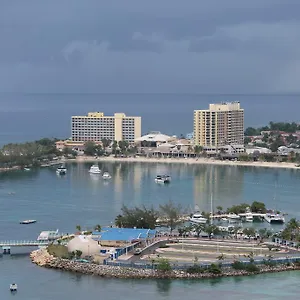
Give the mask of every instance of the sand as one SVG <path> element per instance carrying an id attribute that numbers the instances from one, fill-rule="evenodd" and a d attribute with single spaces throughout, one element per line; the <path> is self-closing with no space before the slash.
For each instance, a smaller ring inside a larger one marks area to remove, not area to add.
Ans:
<path id="1" fill-rule="evenodd" d="M 232 161 L 220 160 L 205 158 L 161 158 L 154 158 L 140 157 L 132 158 L 134 157 L 122 158 L 117 158 L 113 156 L 107 157 L 101 157 L 97 158 L 93 157 L 80 156 L 75 159 L 71 159 L 68 161 L 85 162 L 94 162 L 98 161 L 109 162 L 125 162 L 160 163 L 177 163 L 188 164 L 211 165 L 235 166 L 254 167 L 275 168 L 292 169 L 300 170 L 295 163 L 281 162 L 252 162 Z"/>

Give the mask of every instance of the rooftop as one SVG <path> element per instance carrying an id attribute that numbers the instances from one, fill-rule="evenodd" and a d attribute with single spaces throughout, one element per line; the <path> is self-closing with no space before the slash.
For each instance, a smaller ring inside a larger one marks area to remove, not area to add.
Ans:
<path id="1" fill-rule="evenodd" d="M 166 142 L 170 140 L 171 138 L 170 136 L 163 134 L 162 133 L 157 131 L 153 131 L 148 134 L 136 139 L 136 141 L 140 141 L 140 142 L 144 141 L 157 142 Z"/>
<path id="2" fill-rule="evenodd" d="M 125 228 L 116 228 L 106 227 L 108 228 L 103 228 L 101 232 L 92 232 L 93 236 L 99 236 L 100 241 L 101 240 L 110 241 L 122 241 L 131 242 L 132 240 L 141 239 L 151 238 L 155 236 L 156 232 L 156 230 L 145 229 Z"/>

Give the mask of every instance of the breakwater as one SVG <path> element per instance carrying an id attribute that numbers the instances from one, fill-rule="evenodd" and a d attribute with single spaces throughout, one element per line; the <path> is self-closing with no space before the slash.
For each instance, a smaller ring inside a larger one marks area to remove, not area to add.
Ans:
<path id="1" fill-rule="evenodd" d="M 283 264 L 272 266 L 262 265 L 258 272 L 254 273 L 243 270 L 235 270 L 231 268 L 224 268 L 221 274 L 215 274 L 206 272 L 204 273 L 191 274 L 183 270 L 175 270 L 164 272 L 153 269 L 141 269 L 118 266 L 100 265 L 92 263 L 84 263 L 55 257 L 49 254 L 46 249 L 40 249 L 32 252 L 30 255 L 32 262 L 39 266 L 49 268 L 84 274 L 108 278 L 117 278 L 140 279 L 150 279 L 165 278 L 176 279 L 211 278 L 235 276 L 246 276 L 256 274 L 279 272 L 295 270 L 300 270 L 300 266 L 295 264 Z"/>

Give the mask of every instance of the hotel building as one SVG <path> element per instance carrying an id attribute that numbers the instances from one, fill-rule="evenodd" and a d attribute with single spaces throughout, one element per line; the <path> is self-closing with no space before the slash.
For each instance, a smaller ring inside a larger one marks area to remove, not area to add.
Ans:
<path id="1" fill-rule="evenodd" d="M 72 131 L 71 135 L 72 137 L 72 141 L 84 142 L 88 141 L 92 141 L 99 142 L 105 138 L 111 141 L 120 141 L 124 140 L 133 143 L 137 138 L 141 137 L 141 117 L 133 117 L 127 116 L 123 113 L 115 113 L 114 116 L 104 116 L 104 112 L 91 112 L 86 116 L 72 116 Z"/>
<path id="2" fill-rule="evenodd" d="M 227 145 L 244 145 L 244 110 L 240 106 L 240 102 L 229 102 L 231 103 L 210 104 L 209 109 L 207 110 L 194 110 L 194 144 L 206 147 L 217 147 Z"/>

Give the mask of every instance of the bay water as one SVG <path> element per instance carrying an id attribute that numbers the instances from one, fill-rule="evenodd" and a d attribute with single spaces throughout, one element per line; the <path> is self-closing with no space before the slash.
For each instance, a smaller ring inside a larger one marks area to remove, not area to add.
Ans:
<path id="1" fill-rule="evenodd" d="M 288 170 L 252 167 L 200 165 L 149 163 L 119 163 L 99 162 L 102 171 L 108 171 L 112 176 L 112 180 L 104 181 L 100 176 L 88 174 L 88 170 L 91 164 L 79 163 L 68 164 L 68 172 L 66 176 L 57 176 L 53 167 L 25 172 L 20 171 L 0 174 L 0 240 L 35 239 L 42 230 L 59 230 L 66 233 L 73 232 L 78 224 L 87 229 L 92 228 L 95 224 L 110 225 L 121 209 L 122 205 L 135 206 L 143 205 L 156 207 L 170 200 L 180 204 L 191 212 L 196 205 L 202 210 L 209 211 L 213 194 L 213 207 L 220 205 L 225 208 L 243 202 L 250 203 L 255 200 L 265 202 L 267 207 L 280 210 L 288 214 L 287 219 L 294 217 L 300 219 L 299 184 L 300 172 L 296 170 Z M 40 268 L 31 263 L 28 254 L 29 249 L 12 249 L 13 255 L 0 257 L 0 283 L 1 299 L 17 298 L 22 300 L 41 299 L 91 299 L 95 298 L 116 299 L 122 295 L 123 299 L 190 299 L 200 298 L 205 299 L 282 299 L 295 299 L 298 294 L 298 284 L 300 277 L 300 271 L 236 278 L 226 278 L 211 280 L 191 281 L 172 280 L 127 280 L 105 279 Z M 173 177 L 170 185 L 163 186 L 155 184 L 154 179 L 158 173 L 166 173 Z M 11 296 L 8 285 L 14 281 L 20 286 L 17 294 Z M 20 225 L 19 220 L 36 219 L 38 223 L 30 225 Z"/>

